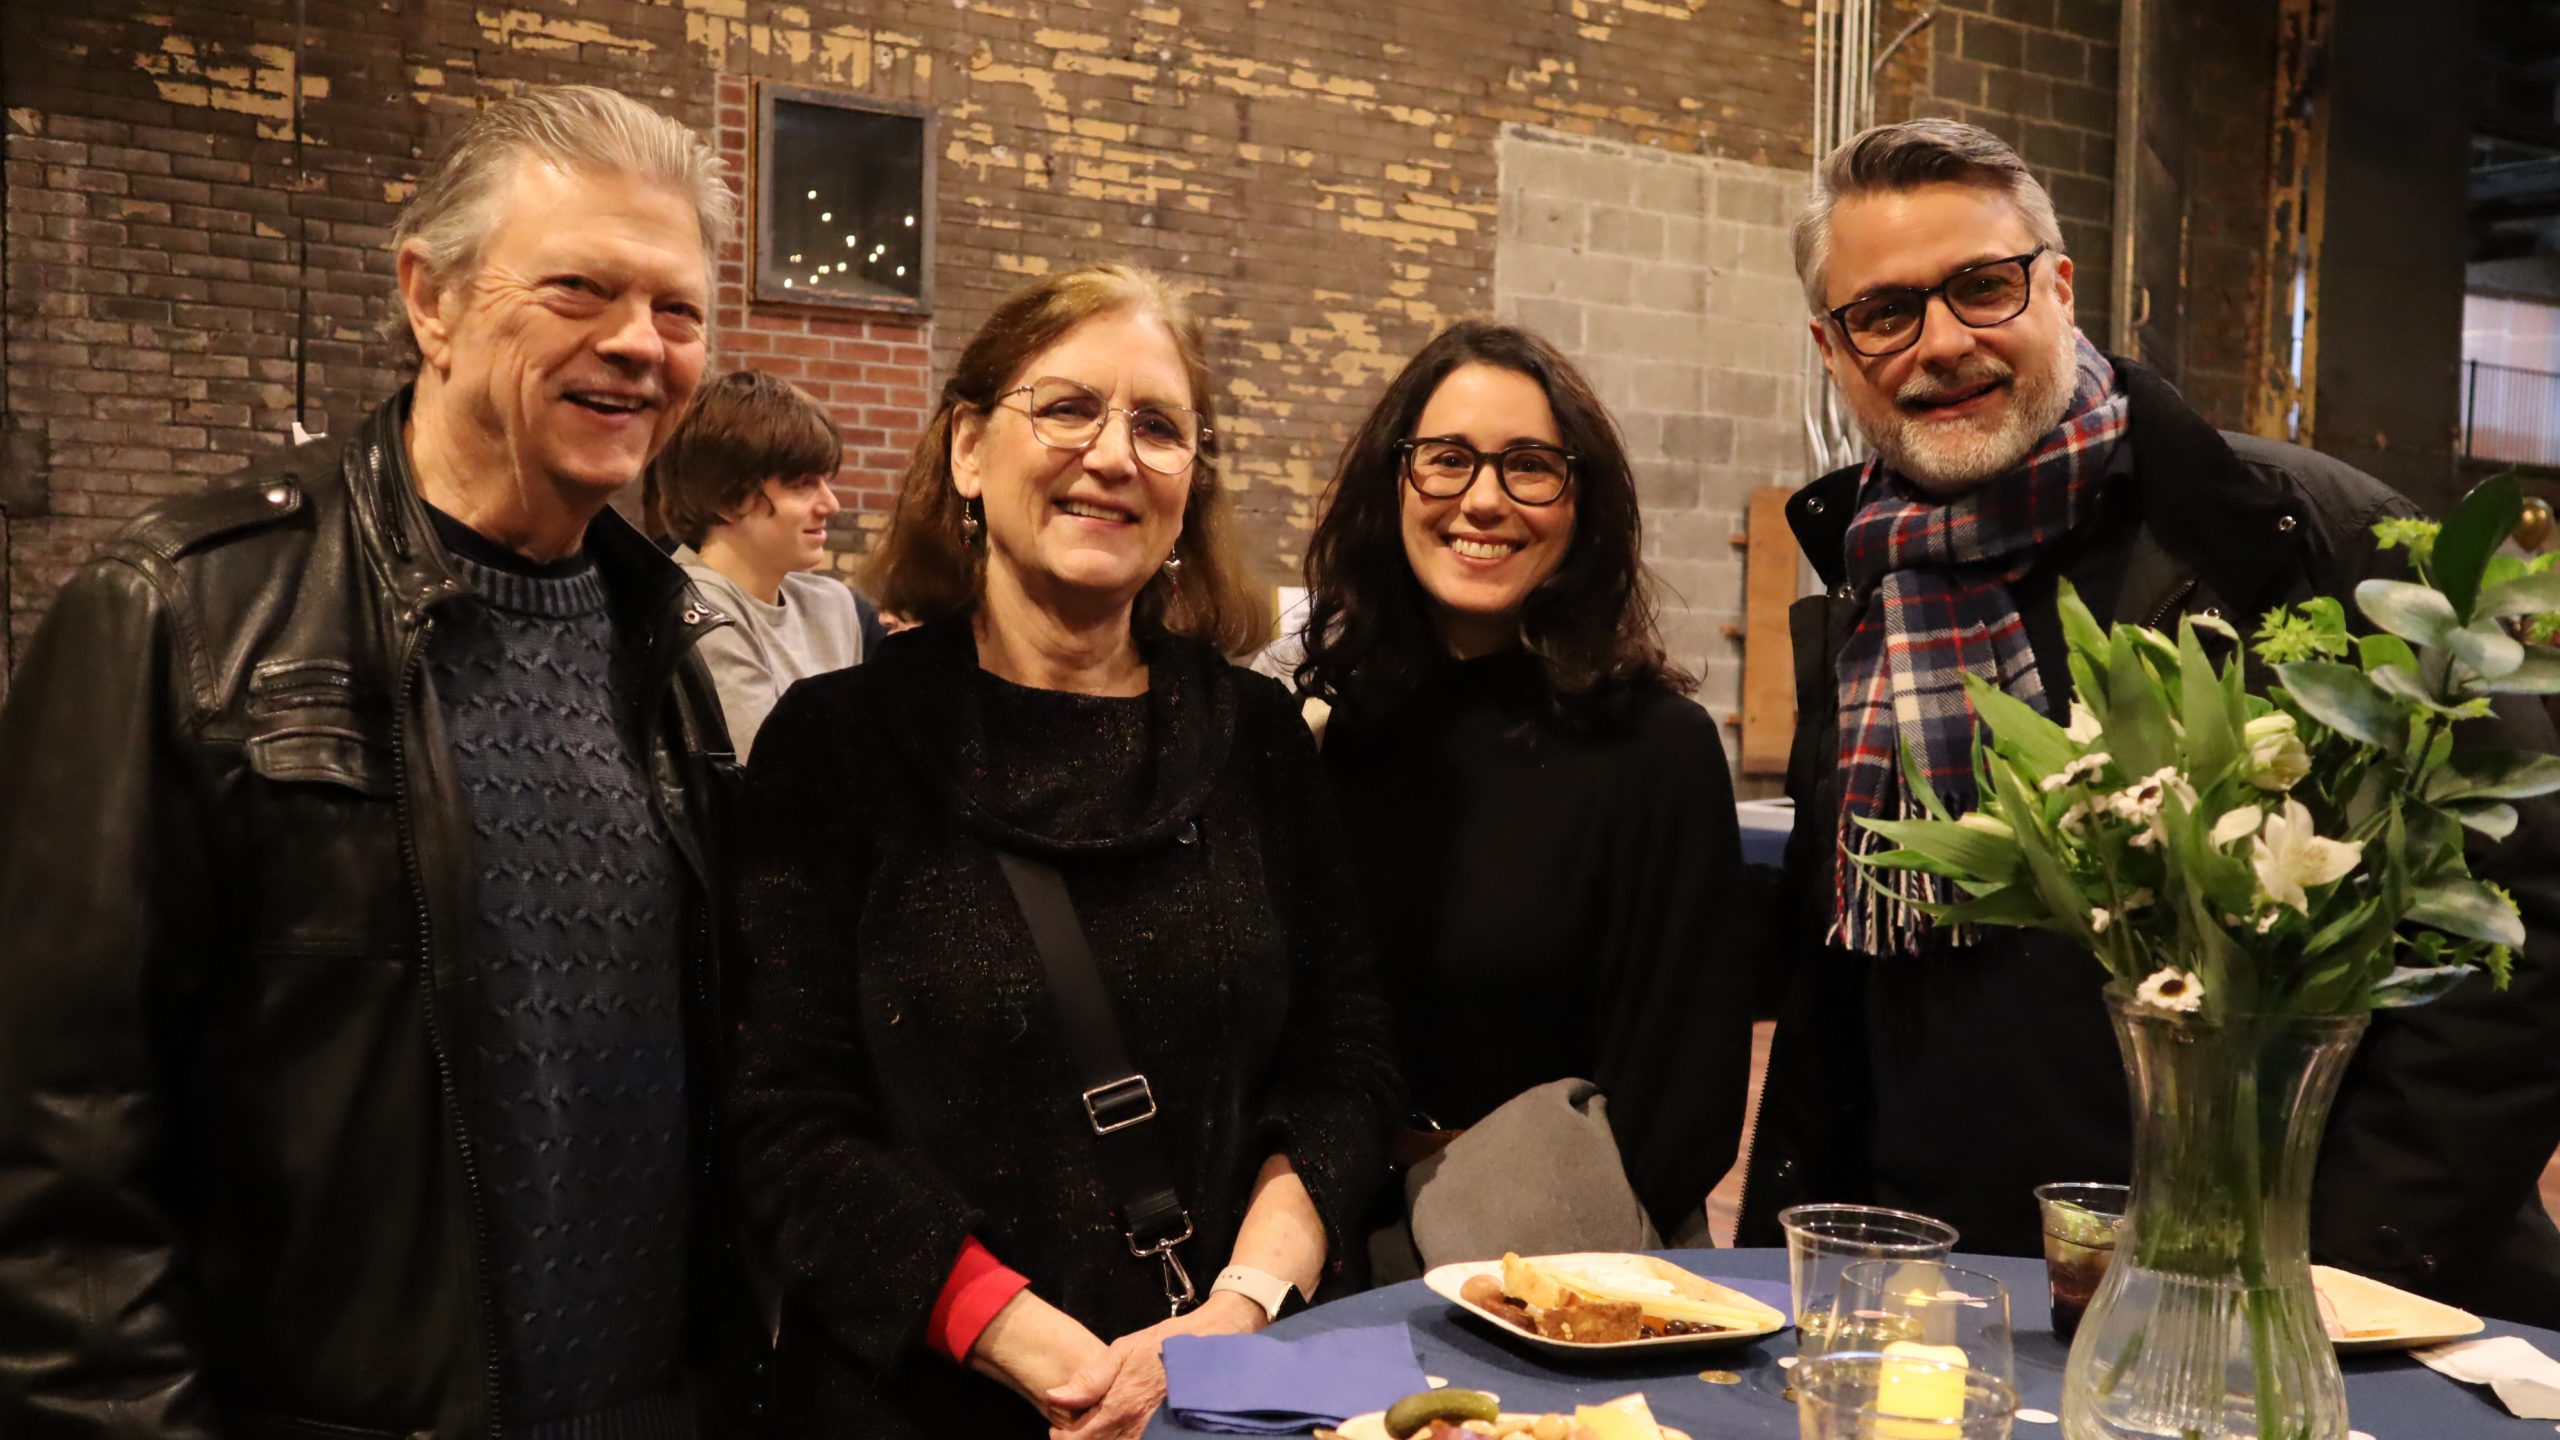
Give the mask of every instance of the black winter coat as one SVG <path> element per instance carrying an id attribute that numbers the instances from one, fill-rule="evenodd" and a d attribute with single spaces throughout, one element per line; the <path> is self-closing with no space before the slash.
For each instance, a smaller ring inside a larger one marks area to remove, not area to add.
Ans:
<path id="1" fill-rule="evenodd" d="M 1808 485 L 1788 506 L 1801 544 L 1832 592 L 1799 601 L 1791 614 L 1799 716 L 1787 786 L 1799 813 L 1786 856 L 1786 925 L 1796 974 L 1780 1023 L 1748 1168 L 1741 1242 L 1780 1244 L 1776 1211 L 1802 1201 L 1869 1201 L 1915 1208 L 1956 1224 L 1968 1251 L 2039 1254 L 2032 1185 L 2055 1180 L 2124 1180 L 2130 1161 L 2130 1110 L 2094 959 L 2041 932 L 1991 930 L 1969 950 L 1876 960 L 1826 945 L 1839 799 L 1836 658 L 1861 605 L 1842 589 L 1842 537 L 1855 505 L 1855 470 Z M 2518 830 L 2494 847 L 2473 838 L 2472 868 L 2514 891 L 2529 931 L 2506 994 L 2476 976 L 2433 1005 L 2376 1014 L 2332 1115 L 2314 1188 L 2314 1257 L 2506 1318 L 2560 1325 L 2560 1239 L 2537 1197 L 2537 1177 L 2560 1143 L 2560 798 L 2521 803 Z M 2247 632 L 2268 609 L 2322 593 L 2348 603 L 2358 580 L 2395 571 L 2370 534 L 2375 519 L 2417 514 L 2408 500 L 2355 469 L 2291 445 L 2216 431 L 2142 365 L 2112 359 L 2131 397 L 2131 429 L 2102 517 L 2016 588 L 2048 694 L 2070 694 L 2053 581 L 2066 575 L 2100 616 L 2170 628 L 2180 613 L 2223 614 Z M 2540 705 L 2507 696 L 2464 742 L 2552 751 L 2553 724 Z"/>
<path id="2" fill-rule="evenodd" d="M 405 391 L 340 442 L 285 450 L 229 488 L 169 502 L 134 521 L 65 587 L 28 650 L 0 725 L 0 1433 L 12 1440 L 464 1440 L 494 1433 L 498 1377 L 467 1114 L 474 1052 L 453 1039 L 476 1008 L 477 972 L 463 944 L 473 912 L 470 813 L 451 775 L 422 651 L 440 608 L 462 593 L 416 495 L 402 442 Z M 689 869 L 687 996 L 695 1097 L 713 1094 L 722 989 L 710 896 L 713 795 L 728 748 L 718 702 L 690 646 L 723 619 L 694 601 L 680 571 L 609 510 L 586 534 L 624 626 L 653 647 L 646 736 L 657 807 Z M 740 1300 L 707 1184 L 693 1297 Z M 694 1116 L 694 1153 L 711 1154 L 708 1105 Z"/>
<path id="3" fill-rule="evenodd" d="M 1081 698 L 1010 688 L 979 670 L 969 625 L 949 622 L 894 635 L 861 668 L 808 678 L 788 691 L 757 737 L 739 835 L 741 919 L 753 962 L 742 1071 L 734 1091 L 745 1205 L 785 1291 L 777 1358 L 781 1431 L 792 1437 L 1038 1436 L 1047 1427 L 1023 1399 L 925 1349 L 928 1316 L 965 1239 L 973 1235 L 1045 1298 L 1108 1340 L 1164 1319 L 1159 1266 L 1128 1253 L 1030 932 L 996 861 L 1001 846 L 1062 869 L 1131 1057 L 1160 1107 L 1153 1130 L 1196 1231 L 1181 1253 L 1202 1283 L 1226 1263 L 1259 1164 L 1287 1152 L 1325 1220 L 1329 1275 L 1357 1257 L 1363 1216 L 1402 1107 L 1368 955 L 1310 735 L 1285 690 L 1188 641 L 1150 643 L 1149 756 L 1090 755 L 1061 727 L 1032 731 L 1009 718 Z M 1126 806 L 1064 807 L 1082 766 L 1138 775 Z"/>

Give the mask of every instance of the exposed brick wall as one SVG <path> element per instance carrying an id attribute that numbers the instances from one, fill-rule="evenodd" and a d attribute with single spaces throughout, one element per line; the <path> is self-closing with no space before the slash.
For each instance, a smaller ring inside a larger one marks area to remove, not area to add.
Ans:
<path id="1" fill-rule="evenodd" d="M 2261 356 L 2260 316 L 2264 315 L 2276 8 L 2270 0 L 2237 0 L 2198 9 L 2198 33 L 2190 51 L 2197 59 L 2188 98 L 2194 116 L 2188 207 L 2190 239 L 2184 395 L 2207 419 L 2227 430 L 2247 429 L 2250 390 Z"/>
<path id="2" fill-rule="evenodd" d="M 1931 30 L 1932 80 L 1922 113 L 1944 114 L 1983 126 L 2014 146 L 2051 192 L 2075 273 L 2075 306 L 2082 330 L 2104 345 L 2111 316 L 2111 243 L 2119 7 L 2115 0 L 1948 0 Z"/>
<path id="3" fill-rule="evenodd" d="M 743 230 L 739 242 L 718 258 L 713 319 L 721 368 L 754 368 L 786 374 L 828 408 L 845 440 L 844 463 L 836 482 L 844 507 L 833 523 L 836 567 L 848 575 L 886 516 L 896 484 L 929 411 L 931 321 L 912 316 L 848 314 L 842 310 L 749 303 L 752 232 Z M 716 79 L 714 141 L 737 175 L 752 178 L 753 96 L 751 83 L 743 76 L 723 75 Z"/>
<path id="4" fill-rule="evenodd" d="M 744 160 L 750 79 L 771 78 L 929 106 L 938 114 L 936 314 L 930 321 L 838 318 L 746 303 L 743 254 L 722 257 L 715 363 L 768 365 L 819 392 L 851 436 L 839 547 L 862 547 L 940 370 L 1006 288 L 1084 259 L 1135 259 L 1192 286 L 1212 328 L 1245 548 L 1271 580 L 1287 577 L 1340 443 L 1390 372 L 1440 324 L 1495 308 L 1504 126 L 1701 160 L 1710 197 L 1733 165 L 1778 178 L 1808 164 L 1810 8 L 1748 0 L 1578 0 L 1489 11 L 1481 0 L 1346 6 L 1330 0 L 836 0 L 774 8 L 738 0 L 307 1 L 301 27 L 290 0 L 174 0 L 145 14 L 69 0 L 13 0 L 5 14 L 7 420 L 25 435 L 0 453 L 0 493 L 43 497 L 10 510 L 9 629 L 22 641 L 62 578 L 122 519 L 165 494 L 220 481 L 287 434 L 300 376 L 311 422 L 344 429 L 403 377 L 371 325 L 388 303 L 387 228 L 427 156 L 484 99 L 530 82 L 589 81 L 617 86 L 708 132 Z M 2018 139 L 2055 180 L 2090 297 L 2102 298 L 2115 7 L 2107 0 L 1971 0 L 1950 6 L 1887 75 L 1884 113 L 1953 107 Z M 1626 403 L 1656 447 L 1657 563 L 1720 593 L 1733 560 L 1715 481 L 1689 478 L 1731 418 L 1736 466 L 1787 479 L 1785 385 L 1711 349 L 1742 344 L 1714 310 L 1703 316 L 1698 411 L 1629 384 Z M 1584 322 L 1599 372 L 1621 362 L 1616 316 Z M 1715 677 L 1731 660 L 1691 625 L 1680 647 Z M 1897 0 L 1887 34 L 1920 8 Z"/>
<path id="5" fill-rule="evenodd" d="M 12 515 L 11 626 L 23 638 L 62 579 L 117 523 L 160 496 L 215 481 L 282 439 L 293 417 L 297 359 L 306 362 L 307 417 L 344 428 L 401 378 L 371 326 L 389 291 L 385 230 L 427 156 L 478 101 L 524 83 L 584 80 L 616 85 L 700 127 L 715 121 L 726 80 L 764 76 L 932 106 L 942 119 L 935 318 L 929 329 L 724 305 L 721 361 L 755 360 L 819 387 L 858 440 L 845 478 L 848 498 L 870 509 L 907 441 L 895 422 L 919 396 L 872 374 L 817 366 L 906 366 L 921 347 L 939 368 L 1007 287 L 1088 257 L 1136 259 L 1197 288 L 1215 334 L 1247 547 L 1274 580 L 1286 575 L 1339 443 L 1385 376 L 1440 323 L 1491 307 L 1497 132 L 1514 120 L 1669 151 L 1801 166 L 1810 96 L 1805 14 L 1754 0 L 1713 0 L 1695 9 L 1608 0 L 1509 11 L 1490 27 L 1477 0 L 1347 8 L 1320 0 L 1201 0 L 1181 5 L 847 0 L 769 9 L 735 0 L 543 0 L 517 8 L 427 0 L 390 7 L 312 0 L 299 30 L 288 0 L 178 1 L 146 15 L 65 0 L 20 0 L 6 8 L 8 417 L 31 431 L 43 514 Z"/>

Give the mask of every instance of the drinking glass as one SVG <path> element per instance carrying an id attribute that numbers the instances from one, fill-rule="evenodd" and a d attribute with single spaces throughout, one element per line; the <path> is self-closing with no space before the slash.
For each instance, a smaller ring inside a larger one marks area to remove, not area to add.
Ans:
<path id="1" fill-rule="evenodd" d="M 2114 1184 L 2075 1182 L 2040 1185 L 2033 1192 L 2039 1205 L 2051 1301 L 2053 1334 L 2067 1343 L 2073 1338 L 2085 1310 L 2108 1271 L 2129 1205 L 2130 1187 Z"/>
<path id="2" fill-rule="evenodd" d="M 1852 1262 L 1871 1259 L 1942 1260 L 1950 1253 L 1959 1235 L 1953 1226 L 1916 1213 L 1880 1207 L 1840 1204 L 1813 1204 L 1787 1208 L 1779 1216 L 1787 1241 L 1791 1300 L 1800 1356 L 1820 1355 L 1827 1347 L 1829 1322 L 1841 1272 Z"/>
<path id="3" fill-rule="evenodd" d="M 1995 1276 L 1933 1260 L 1865 1260 L 1852 1263 L 1843 1269 L 1830 1318 L 1828 1350 L 1904 1353 L 1903 1346 L 1927 1347 L 1934 1358 L 1996 1376 L 2015 1384 L 2015 1365 L 2009 1294 L 2004 1283 Z"/>
<path id="4" fill-rule="evenodd" d="M 2014 1385 L 2001 1377 L 1947 1362 L 1872 1352 L 1842 1350 L 1798 1363 L 1791 1376 L 1798 1407 L 1800 1440 L 2009 1440 L 2018 1404 Z"/>

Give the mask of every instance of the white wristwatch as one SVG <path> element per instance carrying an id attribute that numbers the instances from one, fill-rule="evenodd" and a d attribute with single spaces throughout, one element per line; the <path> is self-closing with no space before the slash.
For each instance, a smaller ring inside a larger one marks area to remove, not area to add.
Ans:
<path id="1" fill-rule="evenodd" d="M 1276 1320 L 1295 1289 L 1292 1283 L 1255 1267 L 1231 1264 L 1219 1274 L 1210 1288 L 1211 1293 L 1225 1291 L 1239 1294 L 1260 1306 L 1269 1320 Z"/>

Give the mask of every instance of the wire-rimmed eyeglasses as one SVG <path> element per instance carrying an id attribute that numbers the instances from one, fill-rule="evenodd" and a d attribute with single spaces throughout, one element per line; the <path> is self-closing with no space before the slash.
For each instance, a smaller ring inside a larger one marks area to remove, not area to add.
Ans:
<path id="1" fill-rule="evenodd" d="M 2032 273 L 2035 262 L 2052 247 L 2041 244 L 2026 254 L 1985 261 L 1955 271 L 1934 287 L 1897 287 L 1878 290 L 1827 311 L 1854 352 L 1872 358 L 1898 353 L 1916 344 L 1926 324 L 1929 300 L 1942 296 L 1952 316 L 1970 328 L 1985 329 L 2008 323 L 2024 311 L 2032 294 Z"/>
<path id="2" fill-rule="evenodd" d="M 1405 477 L 1418 493 L 1433 499 L 1448 499 L 1464 495 L 1485 463 L 1493 462 L 1498 485 L 1515 503 L 1535 507 L 1556 503 L 1568 489 L 1575 456 L 1557 447 L 1537 442 L 1519 442 L 1496 452 L 1482 452 L 1456 437 L 1420 437 L 1397 442 Z"/>
<path id="3" fill-rule="evenodd" d="M 1162 474 L 1179 474 L 1189 466 L 1211 433 L 1193 408 L 1163 404 L 1120 407 L 1109 405 L 1107 396 L 1080 382 L 1062 377 L 1041 377 L 996 396 L 998 407 L 1015 395 L 1028 395 L 1025 410 L 1035 438 L 1052 449 L 1084 451 L 1099 440 L 1113 412 L 1127 416 L 1132 453 L 1144 467 Z"/>

